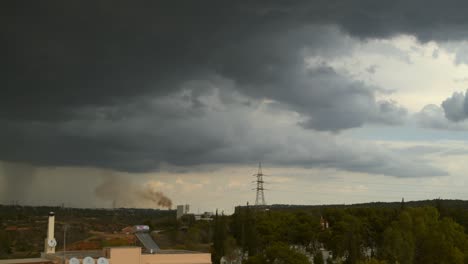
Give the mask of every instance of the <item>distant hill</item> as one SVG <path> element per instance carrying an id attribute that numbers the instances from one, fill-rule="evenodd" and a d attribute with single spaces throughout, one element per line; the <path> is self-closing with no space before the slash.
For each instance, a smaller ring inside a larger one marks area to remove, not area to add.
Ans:
<path id="1" fill-rule="evenodd" d="M 276 204 L 264 206 L 261 208 L 272 210 L 305 210 L 310 209 L 312 210 L 330 208 L 340 209 L 353 208 L 399 208 L 402 206 L 402 202 L 375 202 L 352 204 L 335 204 L 313 205 L 304 205 L 282 204 Z M 404 202 L 404 206 L 411 207 L 418 207 L 429 206 L 438 207 L 442 206 L 447 208 L 456 209 L 468 209 L 468 201 L 466 200 L 437 199 L 431 200 L 407 201 Z M 239 206 L 242 207 L 247 207 L 245 206 Z"/>

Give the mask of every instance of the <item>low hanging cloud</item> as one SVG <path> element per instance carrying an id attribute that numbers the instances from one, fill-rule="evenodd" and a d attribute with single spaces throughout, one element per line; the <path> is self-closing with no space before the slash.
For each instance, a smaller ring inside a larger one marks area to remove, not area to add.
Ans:
<path id="1" fill-rule="evenodd" d="M 304 129 L 298 125 L 303 117 L 299 114 L 277 106 L 274 102 L 253 100 L 239 94 L 233 94 L 220 88 L 213 88 L 200 94 L 194 94 L 187 91 L 174 96 L 135 103 L 122 109 L 97 109 L 83 113 L 83 119 L 64 122 L 57 125 L 38 124 L 31 126 L 27 133 L 10 125 L 12 132 L 4 146 L 7 151 L 16 149 L 18 154 L 16 158 L 38 164 L 46 164 L 50 166 L 64 166 L 68 165 L 97 167 L 132 172 L 144 172 L 158 170 L 161 164 L 169 164 L 188 167 L 196 165 L 236 165 L 249 164 L 253 161 L 262 160 L 276 165 L 289 166 L 333 168 L 341 170 L 402 177 L 417 177 L 445 175 L 444 171 L 415 158 L 401 156 L 376 145 L 362 141 L 347 139 L 339 134 L 333 134 Z M 173 105 L 163 113 L 158 111 L 169 102 Z M 119 117 L 108 118 L 116 113 L 126 113 Z M 225 101 L 223 93 L 230 93 L 229 100 Z M 28 146 L 21 145 L 21 142 L 29 142 Z M 84 118 L 92 114 L 92 118 Z"/>
<path id="2" fill-rule="evenodd" d="M 316 1 L 271 1 L 267 3 L 232 1 L 192 1 L 181 6 L 174 2 L 93 4 L 35 3 L 21 6 L 9 1 L 2 1 L 0 29 L 4 32 L 0 48 L 5 52 L 0 70 L 1 84 L 4 92 L 0 98 L 0 160 L 29 163 L 40 166 L 90 166 L 123 171 L 144 172 L 158 169 L 161 163 L 183 166 L 210 164 L 243 164 L 260 159 L 287 166 L 313 166 L 405 177 L 444 175 L 443 171 L 421 161 L 410 163 L 407 158 L 371 145 L 364 148 L 355 148 L 362 143 L 350 142 L 338 133 L 368 124 L 398 125 L 405 122 L 408 112 L 395 101 L 379 99 L 379 87 L 373 87 L 325 64 L 311 66 L 307 60 L 319 56 L 325 59 L 349 55 L 352 50 L 368 39 L 392 37 L 399 34 L 415 35 L 420 41 L 457 41 L 467 37 L 468 19 L 462 7 L 468 4 L 463 1 L 450 1 L 444 4 L 434 1 L 389 1 L 377 4 L 373 1 Z M 463 110 L 455 101 L 446 103 L 455 106 L 444 112 L 452 120 L 463 118 Z"/>
<path id="3" fill-rule="evenodd" d="M 0 74 L 5 93 L 0 99 L 0 117 L 4 119 L 36 121 L 60 121 L 74 119 L 78 108 L 126 104 L 131 99 L 146 96 L 164 96 L 179 91 L 182 83 L 192 80 L 202 80 L 214 73 L 239 83 L 238 88 L 250 96 L 272 99 L 303 107 L 299 99 L 303 94 L 304 81 L 295 82 L 304 57 L 316 55 L 341 56 L 366 39 L 375 38 L 388 38 L 400 34 L 415 35 L 420 41 L 436 41 L 459 40 L 467 36 L 468 21 L 461 7 L 467 5 L 462 1 L 449 1 L 442 4 L 436 1 L 393 1 L 379 5 L 367 0 L 341 1 L 314 0 L 289 2 L 273 1 L 266 3 L 211 1 L 184 3 L 183 9 L 178 3 L 156 2 L 142 6 L 135 3 L 104 4 L 90 6 L 84 3 L 70 5 L 56 2 L 44 4 L 18 5 L 10 1 L 2 2 L 3 21 L 0 25 L 5 36 L 1 48 L 6 51 Z M 275 85 L 277 75 L 282 85 Z M 347 126 L 362 122 L 350 122 Z M 354 112 L 362 111 L 359 107 Z"/>
<path id="4" fill-rule="evenodd" d="M 263 97 L 269 96 L 268 98 L 286 106 L 290 110 L 300 113 L 305 119 L 301 124 L 304 128 L 322 131 L 339 131 L 362 126 L 367 123 L 394 125 L 403 123 L 406 116 L 406 110 L 392 101 L 385 101 L 377 100 L 376 96 L 379 92 L 378 87 L 373 87 L 339 73 L 331 67 L 326 65 L 321 65 L 309 67 L 295 65 L 298 69 L 293 73 L 283 73 L 289 69 L 282 68 L 272 72 L 266 83 L 255 83 L 255 87 L 264 87 L 269 92 L 264 94 Z M 253 85 L 248 88 L 254 89 Z M 286 91 L 284 87 L 290 88 Z"/>

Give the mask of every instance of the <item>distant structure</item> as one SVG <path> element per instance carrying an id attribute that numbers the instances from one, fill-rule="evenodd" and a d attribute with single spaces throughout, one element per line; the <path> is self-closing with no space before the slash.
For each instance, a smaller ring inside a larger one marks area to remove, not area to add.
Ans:
<path id="1" fill-rule="evenodd" d="M 62 251 L 56 251 L 57 243 L 54 236 L 55 228 L 55 213 L 50 211 L 48 220 L 47 237 L 45 240 L 44 250 L 41 254 L 41 258 L 15 259 L 0 260 L 0 264 L 165 264 L 169 263 L 204 264 L 212 264 L 210 253 L 202 253 L 185 250 L 166 250 L 160 249 L 150 235 L 150 230 L 149 226 L 141 225 L 125 228 L 125 231 L 132 233 L 138 240 L 143 247 L 137 246 L 105 247 L 100 250 Z"/>
<path id="2" fill-rule="evenodd" d="M 321 216 L 320 221 L 320 225 L 322 230 L 328 229 L 329 228 L 329 224 L 327 220 L 322 217 L 324 216 Z"/>
<path id="3" fill-rule="evenodd" d="M 44 248 L 44 253 L 47 254 L 54 254 L 55 252 L 55 247 L 57 246 L 57 242 L 54 236 L 55 230 L 55 213 L 50 211 L 48 219 L 48 223 L 47 238 L 45 239 Z"/>
<path id="4" fill-rule="evenodd" d="M 202 214 L 196 214 L 194 215 L 195 219 L 195 221 L 212 221 L 213 219 L 213 213 L 211 212 L 205 212 Z"/>
<path id="5" fill-rule="evenodd" d="M 258 171 L 257 173 L 252 176 L 255 176 L 257 178 L 255 182 L 256 184 L 256 198 L 255 205 L 258 206 L 265 206 L 266 204 L 264 194 L 264 190 L 265 190 L 263 186 L 264 182 L 263 179 L 264 173 L 263 175 L 262 170 L 261 161 L 259 164 Z"/>
<path id="6" fill-rule="evenodd" d="M 176 209 L 176 219 L 179 220 L 184 216 L 188 216 L 191 218 L 192 216 L 195 220 L 196 221 L 212 221 L 213 219 L 214 214 L 211 212 L 205 212 L 201 214 L 200 213 L 194 214 L 195 213 L 190 213 L 190 205 L 188 204 L 184 204 L 186 205 L 177 205 Z"/>
<path id="7" fill-rule="evenodd" d="M 187 204 L 185 205 L 177 205 L 177 211 L 176 218 L 179 219 L 184 215 L 188 214 L 189 212 L 189 205 Z"/>

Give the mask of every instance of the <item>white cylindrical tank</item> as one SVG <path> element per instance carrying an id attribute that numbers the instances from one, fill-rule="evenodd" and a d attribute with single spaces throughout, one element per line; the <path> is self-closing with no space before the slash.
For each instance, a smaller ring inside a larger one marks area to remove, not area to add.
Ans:
<path id="1" fill-rule="evenodd" d="M 55 248 L 57 244 L 57 243 L 54 236 L 55 218 L 55 214 L 54 212 L 50 212 L 49 214 L 48 221 L 48 225 L 47 236 L 45 240 L 45 244 L 44 251 L 45 254 L 54 254 L 55 252 Z"/>
<path id="2" fill-rule="evenodd" d="M 55 214 L 54 212 L 50 212 L 49 214 L 48 223 L 48 230 L 47 239 L 49 240 L 54 238 L 54 234 L 55 220 Z"/>

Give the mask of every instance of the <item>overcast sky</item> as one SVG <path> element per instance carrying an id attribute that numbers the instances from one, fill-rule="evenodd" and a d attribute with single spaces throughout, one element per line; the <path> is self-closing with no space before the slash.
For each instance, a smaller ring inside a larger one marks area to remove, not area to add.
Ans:
<path id="1" fill-rule="evenodd" d="M 373 0 L 243 1 L 1 1 L 0 6 L 0 49 L 2 53 L 0 67 L 0 203 L 59 204 L 80 207 L 156 207 L 155 202 L 139 191 L 162 192 L 176 204 L 189 203 L 194 212 L 219 209 L 231 212 L 234 206 L 256 201 L 252 181 L 259 162 L 263 163 L 268 189 L 265 194 L 267 203 L 320 204 L 427 199 L 437 198 L 468 199 L 465 187 L 468 151 L 468 2 L 424 0 L 378 1 Z"/>

